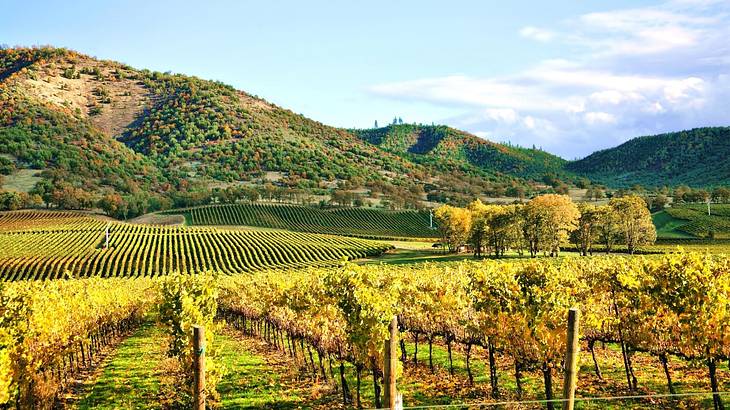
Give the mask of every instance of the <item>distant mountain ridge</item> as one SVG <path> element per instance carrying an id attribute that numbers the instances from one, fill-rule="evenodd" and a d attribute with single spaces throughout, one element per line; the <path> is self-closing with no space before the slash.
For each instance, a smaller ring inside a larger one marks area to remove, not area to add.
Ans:
<path id="1" fill-rule="evenodd" d="M 626 187 L 636 184 L 648 186 L 674 186 L 682 184 L 705 187 L 723 185 L 730 185 L 730 127 L 706 127 L 677 132 L 634 138 L 616 147 L 596 152 L 580 160 L 568 163 L 565 168 L 570 171 L 587 176 L 592 179 L 616 187 Z"/>
<path id="2" fill-rule="evenodd" d="M 445 160 L 462 165 L 471 166 L 499 174 L 512 175 L 517 177 L 539 181 L 547 174 L 565 174 L 564 166 L 567 162 L 562 158 L 538 149 L 530 149 L 492 142 L 468 133 L 442 125 L 434 126 L 404 124 L 402 125 L 389 125 L 384 128 L 352 130 L 361 138 L 390 152 L 406 156 L 419 163 L 429 163 L 440 160 Z"/>

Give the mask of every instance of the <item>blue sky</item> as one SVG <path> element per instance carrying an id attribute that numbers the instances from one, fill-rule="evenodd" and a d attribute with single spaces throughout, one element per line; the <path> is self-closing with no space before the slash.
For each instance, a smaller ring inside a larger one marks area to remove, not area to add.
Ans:
<path id="1" fill-rule="evenodd" d="M 625 1 L 380 1 L 358 2 L 312 1 L 35 1 L 5 0 L 0 18 L 0 42 L 9 45 L 52 45 L 66 47 L 101 58 L 117 60 L 139 68 L 176 72 L 219 80 L 330 125 L 346 127 L 372 127 L 374 119 L 383 124 L 400 115 L 406 122 L 445 123 L 493 140 L 538 146 L 567 158 L 581 157 L 597 149 L 613 146 L 635 136 L 709 125 L 730 125 L 730 2 L 713 0 Z"/>

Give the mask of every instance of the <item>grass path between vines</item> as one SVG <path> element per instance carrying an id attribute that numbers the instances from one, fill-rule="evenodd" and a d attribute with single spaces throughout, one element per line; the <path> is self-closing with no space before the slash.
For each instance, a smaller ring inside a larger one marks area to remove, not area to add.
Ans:
<path id="1" fill-rule="evenodd" d="M 215 337 L 220 360 L 227 368 L 226 374 L 217 387 L 221 399 L 222 409 L 293 409 L 319 407 L 328 401 L 326 396 L 327 386 L 312 383 L 309 378 L 300 374 L 297 366 L 285 355 L 272 349 L 260 340 L 245 336 L 228 327 Z"/>
<path id="2" fill-rule="evenodd" d="M 165 359 L 165 341 L 163 331 L 153 322 L 146 322 L 134 333 L 119 345 L 115 354 L 107 361 L 99 378 L 89 387 L 75 408 L 82 409 L 140 409 L 159 408 L 159 378 L 161 371 L 159 364 Z"/>

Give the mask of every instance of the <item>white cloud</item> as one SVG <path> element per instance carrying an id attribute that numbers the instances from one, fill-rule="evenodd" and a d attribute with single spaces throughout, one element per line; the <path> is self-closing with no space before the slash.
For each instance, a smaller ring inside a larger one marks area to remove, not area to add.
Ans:
<path id="1" fill-rule="evenodd" d="M 602 112 L 587 112 L 584 116 L 586 123 L 590 125 L 605 124 L 612 124 L 616 122 L 616 117 L 610 113 Z"/>
<path id="2" fill-rule="evenodd" d="M 531 26 L 526 26 L 521 29 L 519 33 L 523 37 L 541 42 L 549 42 L 555 37 L 555 33 L 550 31 Z"/>
<path id="3" fill-rule="evenodd" d="M 455 75 L 381 84 L 371 87 L 370 92 L 381 96 L 409 101 L 421 101 L 461 109 L 463 114 L 444 120 L 449 124 L 499 139 L 529 145 L 535 143 L 570 158 L 620 143 L 631 137 L 707 125 L 727 125 L 730 121 L 730 41 L 730 3 L 710 0 L 674 0 L 655 7 L 637 8 L 586 14 L 550 29 L 523 27 L 519 35 L 539 41 L 561 41 L 570 52 L 570 58 L 559 55 L 507 76 L 489 77 Z"/>
<path id="4" fill-rule="evenodd" d="M 518 116 L 516 111 L 512 109 L 506 108 L 508 109 L 488 109 L 484 111 L 487 117 L 497 121 L 509 124 L 516 123 Z"/>

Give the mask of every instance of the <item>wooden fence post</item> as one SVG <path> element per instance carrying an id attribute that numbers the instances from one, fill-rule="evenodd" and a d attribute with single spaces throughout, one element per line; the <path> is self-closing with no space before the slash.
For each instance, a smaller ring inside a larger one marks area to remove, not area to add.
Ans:
<path id="1" fill-rule="evenodd" d="M 205 328 L 202 326 L 193 326 L 193 333 L 194 364 L 193 409 L 196 410 L 205 410 L 206 395 L 205 390 Z"/>
<path id="2" fill-rule="evenodd" d="M 398 355 L 397 351 L 398 341 L 398 324 L 397 317 L 393 316 L 389 326 L 389 339 L 385 340 L 384 347 L 385 354 L 384 367 L 384 385 L 385 383 L 384 402 L 386 408 L 392 409 L 396 409 L 397 390 L 396 385 Z"/>
<path id="3" fill-rule="evenodd" d="M 567 332 L 566 345 L 565 369 L 563 395 L 564 403 L 563 408 L 567 410 L 573 410 L 574 406 L 575 392 L 577 380 L 579 342 L 579 325 L 580 311 L 576 308 L 571 308 L 569 311 Z"/>

